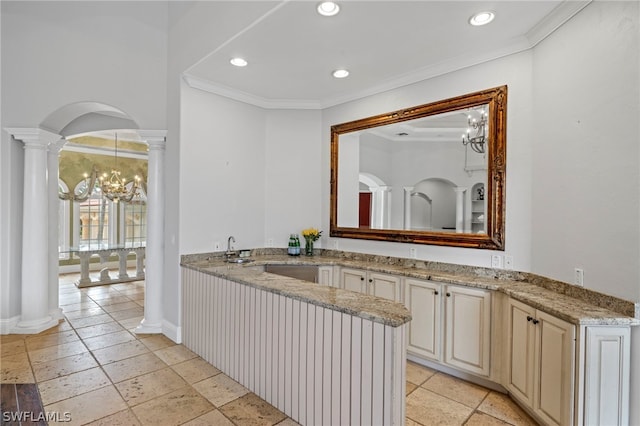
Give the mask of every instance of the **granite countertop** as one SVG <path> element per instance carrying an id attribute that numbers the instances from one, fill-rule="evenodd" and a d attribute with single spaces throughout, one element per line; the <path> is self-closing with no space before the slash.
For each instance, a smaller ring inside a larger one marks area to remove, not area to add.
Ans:
<path id="1" fill-rule="evenodd" d="M 483 268 L 459 267 L 445 268 L 441 264 L 425 265 L 413 264 L 407 259 L 390 258 L 370 255 L 360 259 L 334 255 L 294 256 L 260 252 L 251 254 L 252 263 L 236 264 L 225 263 L 221 254 L 185 255 L 182 259 L 182 266 L 225 278 L 276 293 L 392 326 L 398 326 L 411 320 L 411 314 L 402 304 L 372 296 L 326 286 L 312 285 L 307 282 L 262 271 L 262 267 L 269 264 L 335 266 L 359 269 L 445 283 L 498 291 L 535 308 L 577 325 L 640 325 L 640 317 L 626 315 L 617 311 L 638 311 L 638 306 L 630 302 L 582 289 L 578 291 L 563 286 L 576 287 L 562 283 L 532 279 L 527 280 L 527 273 L 504 277 L 489 273 Z"/>

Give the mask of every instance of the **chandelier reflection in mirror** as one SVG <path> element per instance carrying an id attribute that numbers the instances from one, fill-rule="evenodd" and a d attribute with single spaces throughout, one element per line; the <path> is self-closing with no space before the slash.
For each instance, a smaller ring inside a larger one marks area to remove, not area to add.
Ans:
<path id="1" fill-rule="evenodd" d="M 136 175 L 131 182 L 121 177 L 121 173 L 118 167 L 118 138 L 116 132 L 114 144 L 114 167 L 111 171 L 110 175 L 105 172 L 101 176 L 95 166 L 90 174 L 84 173 L 84 185 L 80 185 L 78 191 L 66 193 L 59 189 L 58 195 L 60 199 L 81 202 L 86 201 L 94 192 L 100 192 L 103 197 L 116 203 L 121 202 L 131 202 L 133 198 L 138 195 L 141 183 L 140 177 Z"/>
<path id="2" fill-rule="evenodd" d="M 479 120 L 470 114 L 468 116 L 468 125 L 467 132 L 462 137 L 462 141 L 463 145 L 471 147 L 471 149 L 477 153 L 481 154 L 485 153 L 486 136 L 487 114 L 484 109 L 477 111 L 481 114 Z M 475 131 L 475 135 L 471 136 L 472 131 Z"/>

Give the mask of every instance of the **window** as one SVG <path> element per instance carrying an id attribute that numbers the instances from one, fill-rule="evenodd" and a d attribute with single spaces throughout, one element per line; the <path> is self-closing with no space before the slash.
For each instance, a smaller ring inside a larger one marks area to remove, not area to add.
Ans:
<path id="1" fill-rule="evenodd" d="M 140 247 L 145 246 L 146 240 L 146 194 L 141 187 L 138 193 L 129 203 L 122 203 L 123 207 L 121 216 L 121 230 L 122 237 L 120 240 L 124 242 L 124 247 Z"/>
<path id="2" fill-rule="evenodd" d="M 78 247 L 82 248 L 97 249 L 104 248 L 111 243 L 109 237 L 109 229 L 111 213 L 110 203 L 102 195 L 97 181 L 92 195 L 86 200 L 79 203 L 74 203 L 77 207 L 77 215 L 74 220 L 75 224 L 74 231 L 78 238 Z M 81 181 L 75 188 L 76 193 L 84 191 L 87 184 L 85 181 Z"/>

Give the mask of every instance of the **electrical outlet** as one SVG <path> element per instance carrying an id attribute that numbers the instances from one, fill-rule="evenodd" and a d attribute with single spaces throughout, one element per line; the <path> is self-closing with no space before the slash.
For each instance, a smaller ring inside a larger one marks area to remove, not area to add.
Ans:
<path id="1" fill-rule="evenodd" d="M 500 255 L 492 255 L 491 258 L 491 267 L 494 268 L 501 268 L 503 267 L 502 260 L 502 256 Z"/>
<path id="2" fill-rule="evenodd" d="M 574 284 L 580 286 L 584 286 L 584 270 L 581 268 L 575 268 L 574 271 Z"/>
<path id="3" fill-rule="evenodd" d="M 513 270 L 514 268 L 514 263 L 513 265 L 514 259 L 513 261 L 513 256 L 506 255 L 505 257 L 504 255 L 504 268 L 508 270 Z"/>
<path id="4" fill-rule="evenodd" d="M 339 244 L 338 240 L 333 240 L 332 242 L 332 246 L 333 250 L 338 250 L 339 246 Z"/>
<path id="5" fill-rule="evenodd" d="M 221 243 L 219 241 L 215 241 L 217 242 L 214 242 L 214 251 L 221 251 Z"/>
<path id="6" fill-rule="evenodd" d="M 415 248 L 410 248 L 410 258 L 416 259 L 417 257 L 417 249 Z"/>
<path id="7" fill-rule="evenodd" d="M 267 241 L 267 247 L 274 247 L 274 240 L 273 238 L 269 238 Z"/>

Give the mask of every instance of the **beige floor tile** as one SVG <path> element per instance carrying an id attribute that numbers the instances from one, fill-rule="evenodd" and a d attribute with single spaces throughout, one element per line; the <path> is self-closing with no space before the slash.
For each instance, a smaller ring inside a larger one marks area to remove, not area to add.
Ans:
<path id="1" fill-rule="evenodd" d="M 250 391 L 224 374 L 220 374 L 194 384 L 193 387 L 199 392 L 216 407 L 220 407 L 235 399 L 236 399 L 246 394 Z"/>
<path id="2" fill-rule="evenodd" d="M 261 426 L 272 426 L 288 417 L 283 413 L 263 400 L 253 393 L 249 393 L 239 398 L 234 400 L 219 408 L 220 411 L 233 422 L 237 424 Z"/>
<path id="3" fill-rule="evenodd" d="M 221 373 L 219 370 L 200 357 L 197 357 L 190 360 L 185 361 L 181 363 L 172 365 L 172 368 L 183 378 L 189 383 L 192 384 L 216 375 Z"/>
<path id="4" fill-rule="evenodd" d="M 424 388 L 463 404 L 474 409 L 482 402 L 489 392 L 487 389 L 443 373 L 437 373 L 420 386 Z"/>
<path id="5" fill-rule="evenodd" d="M 51 361 L 35 364 L 33 366 L 34 373 L 37 380 L 39 382 L 47 380 L 96 367 L 98 366 L 93 356 L 88 352 Z"/>
<path id="6" fill-rule="evenodd" d="M 138 317 L 144 314 L 143 308 L 137 305 L 136 307 L 124 310 L 112 312 L 110 313 L 111 317 L 118 321 L 134 318 Z"/>
<path id="7" fill-rule="evenodd" d="M 465 424 L 465 426 L 506 426 L 510 424 L 503 421 L 493 417 L 481 412 L 474 412 Z"/>
<path id="8" fill-rule="evenodd" d="M 127 331 L 123 330 L 117 332 L 84 339 L 83 341 L 89 350 L 95 350 L 104 348 L 122 343 L 123 343 L 135 340 L 137 338 Z"/>
<path id="9" fill-rule="evenodd" d="M 183 426 L 209 426 L 213 425 L 218 426 L 234 426 L 234 424 L 228 419 L 218 410 L 213 410 L 209 412 L 188 422 L 183 424 Z"/>
<path id="10" fill-rule="evenodd" d="M 105 314 L 96 315 L 92 316 L 73 319 L 71 318 L 67 318 L 69 322 L 75 329 L 106 323 L 113 321 L 109 314 L 103 313 Z"/>
<path id="11" fill-rule="evenodd" d="M 139 307 L 139 305 L 132 301 L 128 301 L 128 302 L 119 303 L 111 305 L 107 305 L 103 308 L 106 312 L 110 313 Z"/>
<path id="12" fill-rule="evenodd" d="M 50 412 L 69 413 L 71 417 L 71 421 L 66 423 L 59 423 L 66 425 L 82 425 L 126 409 L 127 405 L 113 386 L 108 386 L 86 393 L 52 404 L 45 406 L 45 411 Z M 50 425 L 56 424 L 51 421 Z"/>
<path id="13" fill-rule="evenodd" d="M 119 324 L 124 328 L 130 331 L 134 331 L 136 327 L 138 327 L 143 319 L 143 316 L 138 316 L 140 317 L 136 317 L 123 320 L 119 321 Z"/>
<path id="14" fill-rule="evenodd" d="M 73 342 L 63 343 L 58 345 L 46 347 L 45 348 L 32 351 L 29 351 L 29 356 L 32 363 L 37 364 L 35 363 L 47 362 L 58 359 L 87 352 L 89 351 L 81 341 L 71 341 Z"/>
<path id="15" fill-rule="evenodd" d="M 462 425 L 474 410 L 471 408 L 422 388 L 416 388 L 406 399 L 406 416 L 411 419 L 420 423 L 426 426 L 435 425 Z"/>
<path id="16" fill-rule="evenodd" d="M 115 322 L 111 322 L 107 323 L 91 326 L 82 328 L 75 330 L 81 339 L 98 336 L 119 331 L 123 331 L 125 330 L 119 323 Z"/>
<path id="17" fill-rule="evenodd" d="M 423 425 L 408 418 L 405 418 L 405 426 L 423 426 Z"/>
<path id="18" fill-rule="evenodd" d="M 30 352 L 48 347 L 72 342 L 79 341 L 79 338 L 73 330 L 56 333 L 53 333 L 45 335 L 32 337 L 28 337 L 25 341 L 27 348 Z"/>
<path id="19" fill-rule="evenodd" d="M 26 337 L 26 335 L 20 334 L 6 334 L 4 335 L 0 335 L 0 344 L 8 343 L 18 341 L 24 340 Z"/>
<path id="20" fill-rule="evenodd" d="M 67 305 L 71 305 L 80 304 L 86 302 L 92 302 L 89 296 L 79 293 L 68 293 L 70 294 L 59 295 L 59 305 L 63 307 Z"/>
<path id="21" fill-rule="evenodd" d="M 506 395 L 492 391 L 489 394 L 478 408 L 478 410 L 516 426 L 523 425 L 536 425 L 537 423 L 532 419 L 514 402 Z"/>
<path id="22" fill-rule="evenodd" d="M 118 383 L 116 387 L 129 406 L 131 407 L 145 402 L 168 393 L 182 388 L 188 385 L 182 378 L 169 368 L 165 368 Z"/>
<path id="23" fill-rule="evenodd" d="M 154 351 L 168 347 L 176 345 L 177 344 L 166 336 L 159 334 L 155 335 L 150 335 L 146 337 L 140 339 L 140 341 L 152 351 Z"/>
<path id="24" fill-rule="evenodd" d="M 64 305 L 64 306 L 61 304 L 64 314 L 77 311 L 82 309 L 86 309 L 99 308 L 100 306 L 93 301 L 92 300 L 88 300 L 83 302 Z"/>
<path id="25" fill-rule="evenodd" d="M 114 383 L 116 383 L 144 374 L 164 368 L 167 366 L 163 361 L 152 353 L 147 353 L 135 357 L 129 358 L 103 366 L 104 370 Z"/>
<path id="26" fill-rule="evenodd" d="M 2 356 L 0 364 L 0 382 L 3 383 L 36 383 L 35 382 L 29 359 L 26 352 L 22 352 L 11 355 Z"/>
<path id="27" fill-rule="evenodd" d="M 286 418 L 286 419 L 277 424 L 277 426 L 300 426 L 300 424 L 290 418 Z"/>
<path id="28" fill-rule="evenodd" d="M 128 409 L 108 416 L 103 418 L 87 424 L 89 426 L 140 426 L 141 424 L 130 409 Z"/>
<path id="29" fill-rule="evenodd" d="M 406 382 L 406 395 L 410 394 L 413 390 L 415 390 L 418 386 L 412 383 L 408 382 Z"/>
<path id="30" fill-rule="evenodd" d="M 409 361 L 407 361 L 406 366 L 406 380 L 412 383 L 417 385 L 421 385 L 425 381 L 436 373 L 436 371 L 431 369 Z"/>
<path id="31" fill-rule="evenodd" d="M 47 405 L 69 398 L 110 385 L 110 381 L 103 371 L 99 368 L 94 368 L 50 380 L 38 383 L 38 387 L 42 399 L 43 405 Z"/>
<path id="32" fill-rule="evenodd" d="M 171 365 L 179 363 L 196 357 L 197 355 L 182 345 L 176 345 L 155 351 L 154 352 L 155 354 L 168 364 Z"/>
<path id="33" fill-rule="evenodd" d="M 124 296 L 111 296 L 103 298 L 97 300 L 93 300 L 98 304 L 103 307 L 109 305 L 117 304 L 126 302 L 130 301 L 130 299 Z"/>
<path id="34" fill-rule="evenodd" d="M 143 354 L 149 352 L 146 346 L 137 340 L 130 341 L 101 349 L 93 350 L 92 352 L 99 363 L 103 365 L 118 361 Z"/>
<path id="35" fill-rule="evenodd" d="M 93 307 L 89 308 L 83 308 L 75 311 L 69 312 L 65 312 L 65 317 L 70 320 L 79 319 L 85 317 L 100 315 L 104 315 L 106 312 L 102 308 L 98 307 Z"/>
<path id="36" fill-rule="evenodd" d="M 50 334 L 60 333 L 61 332 L 73 330 L 73 327 L 65 320 L 67 319 L 63 319 L 59 321 L 58 325 L 55 326 L 40 333 L 34 336 L 42 336 Z"/>
<path id="37" fill-rule="evenodd" d="M 16 339 L 16 340 L 4 342 L 0 343 L 0 356 L 4 357 L 5 356 L 26 352 L 26 345 L 24 339 Z"/>
<path id="38" fill-rule="evenodd" d="M 143 425 L 179 425 L 198 417 L 210 411 L 214 408 L 210 403 L 191 387 L 188 386 L 181 389 L 139 405 L 132 408 L 133 412 Z"/>

